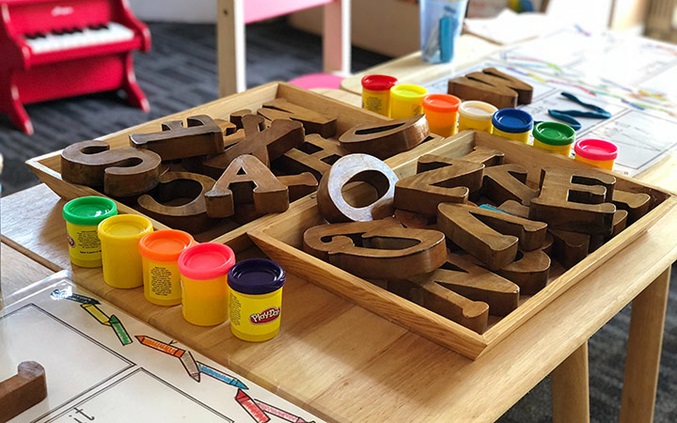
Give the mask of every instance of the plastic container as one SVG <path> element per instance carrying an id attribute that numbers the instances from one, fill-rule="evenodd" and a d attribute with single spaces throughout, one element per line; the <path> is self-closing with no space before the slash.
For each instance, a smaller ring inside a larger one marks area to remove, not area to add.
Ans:
<path id="1" fill-rule="evenodd" d="M 575 130 L 570 126 L 566 124 L 557 122 L 540 122 L 534 126 L 533 133 L 534 138 L 533 143 L 534 147 L 546 150 L 569 157 L 571 154 L 571 148 L 575 139 Z"/>
<path id="2" fill-rule="evenodd" d="M 191 246 L 180 254 L 178 261 L 179 270 L 181 275 L 182 295 L 182 313 L 185 320 L 195 325 L 202 326 L 212 326 L 225 322 L 228 317 L 228 293 L 227 274 L 236 261 L 234 252 L 231 248 L 223 244 L 209 242 Z"/>
<path id="3" fill-rule="evenodd" d="M 109 198 L 96 196 L 87 196 L 74 199 L 65 204 L 62 210 L 63 217 L 66 222 L 67 240 L 69 247 L 69 255 L 71 263 L 81 267 L 93 268 L 102 266 L 101 249 L 101 243 L 97 232 L 97 228 L 100 222 L 107 218 L 117 214 L 117 208 L 115 202 Z"/>
<path id="4" fill-rule="evenodd" d="M 530 114 L 521 110 L 512 108 L 507 108 L 496 111 L 492 118 L 492 133 L 498 136 L 526 143 L 528 143 L 530 134 L 533 128 L 533 119 Z"/>
<path id="5" fill-rule="evenodd" d="M 457 122 L 458 118 L 458 111 L 461 101 L 458 97 L 448 94 L 428 94 L 423 99 L 423 107 L 429 127 L 430 131 L 443 137 L 447 137 L 456 133 Z"/>
<path id="6" fill-rule="evenodd" d="M 178 258 L 184 250 L 195 244 L 193 237 L 184 231 L 168 229 L 156 231 L 146 235 L 140 239 L 138 247 L 142 258 L 144 293 L 146 300 L 157 305 L 167 306 L 180 304 L 182 296 L 181 292 L 180 275 L 178 264 Z"/>
<path id="7" fill-rule="evenodd" d="M 397 84 L 397 78 L 391 76 L 375 74 L 365 76 L 361 79 L 362 91 L 362 108 L 378 113 L 385 116 L 390 116 L 390 89 Z"/>
<path id="8" fill-rule="evenodd" d="M 467 6 L 468 0 L 419 0 L 420 16 L 420 34 L 421 56 L 424 61 L 431 63 L 446 63 L 451 62 L 454 56 L 454 48 L 456 41 L 460 35 Z"/>
<path id="9" fill-rule="evenodd" d="M 248 259 L 237 263 L 230 270 L 228 274 L 228 282 L 230 289 L 230 312 L 231 330 L 234 335 L 240 339 L 252 342 L 259 342 L 271 339 L 279 332 L 280 328 L 282 297 L 282 289 L 286 279 L 286 273 L 280 265 L 270 260 L 264 259 Z"/>
<path id="10" fill-rule="evenodd" d="M 616 145 L 609 141 L 598 139 L 584 139 L 577 142 L 574 144 L 575 160 L 608 170 L 612 170 L 616 159 L 618 155 L 618 149 Z"/>
<path id="11" fill-rule="evenodd" d="M 471 101 L 463 101 L 459 107 L 459 115 L 458 132 L 465 130 L 476 130 L 491 133 L 492 125 L 492 119 L 493 115 L 498 109 L 494 106 L 486 102 L 471 100 Z"/>
<path id="12" fill-rule="evenodd" d="M 125 214 L 110 217 L 102 221 L 98 227 L 98 235 L 101 241 L 103 273 L 104 281 L 111 286 L 124 289 L 135 288 L 143 285 L 143 276 L 141 255 L 138 246 L 140 239 L 154 230 L 148 218 L 138 215 Z"/>
<path id="13" fill-rule="evenodd" d="M 404 119 L 423 114 L 422 101 L 427 93 L 427 89 L 419 85 L 411 84 L 400 84 L 392 87 L 390 91 L 390 117 L 393 119 Z"/>

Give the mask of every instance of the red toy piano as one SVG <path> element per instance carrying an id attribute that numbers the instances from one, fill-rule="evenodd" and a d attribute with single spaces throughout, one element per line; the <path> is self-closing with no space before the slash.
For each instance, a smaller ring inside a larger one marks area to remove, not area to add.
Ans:
<path id="1" fill-rule="evenodd" d="M 150 30 L 133 15 L 126 0 L 0 0 L 0 113 L 8 114 L 12 122 L 25 133 L 33 134 L 33 127 L 23 105 L 60 98 L 97 92 L 123 89 L 131 105 L 148 112 L 150 106 L 135 78 L 132 52 L 136 50 L 149 51 L 151 45 Z"/>

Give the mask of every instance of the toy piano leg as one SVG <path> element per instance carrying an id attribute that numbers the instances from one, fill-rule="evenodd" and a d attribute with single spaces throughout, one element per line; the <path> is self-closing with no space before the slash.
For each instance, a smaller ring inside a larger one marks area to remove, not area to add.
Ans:
<path id="1" fill-rule="evenodd" d="M 21 101 L 20 100 L 18 88 L 12 82 L 13 78 L 12 75 L 0 74 L 0 81 L 7 81 L 6 91 L 0 88 L 0 112 L 7 113 L 9 116 L 11 122 L 19 129 L 26 134 L 31 135 L 35 132 L 31 121 Z"/>
<path id="2" fill-rule="evenodd" d="M 133 64 L 133 56 L 131 51 L 126 54 L 124 74 L 121 88 L 125 91 L 129 102 L 132 106 L 137 107 L 147 113 L 150 109 L 150 105 L 145 95 L 138 84 L 134 71 Z"/>

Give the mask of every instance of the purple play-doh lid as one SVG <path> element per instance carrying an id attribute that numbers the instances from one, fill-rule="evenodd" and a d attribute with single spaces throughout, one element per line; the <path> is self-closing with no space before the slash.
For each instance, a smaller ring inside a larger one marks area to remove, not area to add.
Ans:
<path id="1" fill-rule="evenodd" d="M 240 261 L 231 268 L 228 273 L 228 283 L 231 289 L 244 294 L 265 294 L 276 291 L 282 287 L 286 280 L 286 273 L 282 267 L 277 263 L 271 260 L 259 258 L 253 258 Z"/>

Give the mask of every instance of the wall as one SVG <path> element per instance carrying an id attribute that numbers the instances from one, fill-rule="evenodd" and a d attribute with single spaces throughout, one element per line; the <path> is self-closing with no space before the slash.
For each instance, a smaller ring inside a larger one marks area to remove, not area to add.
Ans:
<path id="1" fill-rule="evenodd" d="M 129 0 L 129 3 L 136 17 L 144 21 L 165 21 L 178 22 L 201 23 L 216 23 L 216 0 Z"/>

